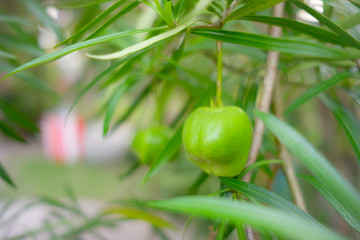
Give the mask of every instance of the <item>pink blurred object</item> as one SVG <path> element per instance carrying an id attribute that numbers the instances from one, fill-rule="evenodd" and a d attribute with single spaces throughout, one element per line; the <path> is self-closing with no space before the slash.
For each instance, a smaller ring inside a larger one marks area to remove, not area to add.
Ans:
<path id="1" fill-rule="evenodd" d="M 84 158 L 85 152 L 85 121 L 79 116 L 75 113 L 71 113 L 66 120 L 66 111 L 60 109 L 46 114 L 43 118 L 41 125 L 41 136 L 43 148 L 45 153 L 48 158 L 55 162 L 59 164 L 71 164 L 76 163 L 80 161 Z"/>

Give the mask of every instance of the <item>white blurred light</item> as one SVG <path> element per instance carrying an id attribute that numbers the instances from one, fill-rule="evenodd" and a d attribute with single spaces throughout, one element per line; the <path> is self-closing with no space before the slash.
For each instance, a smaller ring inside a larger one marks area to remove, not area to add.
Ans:
<path id="1" fill-rule="evenodd" d="M 304 10 L 301 10 L 298 12 L 297 19 L 301 21 L 317 22 L 319 21 Z M 322 0 L 307 0 L 309 1 L 305 1 L 305 3 L 317 11 L 323 13 L 323 4 Z"/>
<path id="2" fill-rule="evenodd" d="M 57 7 L 52 6 L 48 6 L 47 8 L 46 6 L 46 11 L 50 17 L 54 19 L 55 20 L 57 20 L 59 16 L 59 9 L 55 8 Z"/>

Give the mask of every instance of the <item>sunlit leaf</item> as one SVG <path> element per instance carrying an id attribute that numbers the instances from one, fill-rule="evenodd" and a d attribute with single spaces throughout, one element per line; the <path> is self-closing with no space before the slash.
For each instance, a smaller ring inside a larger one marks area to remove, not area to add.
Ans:
<path id="1" fill-rule="evenodd" d="M 160 217 L 150 213 L 147 211 L 142 210 L 134 208 L 116 207 L 118 208 L 112 208 L 108 209 L 105 211 L 106 213 L 117 214 L 123 215 L 131 219 L 137 219 L 144 220 L 157 227 L 162 227 L 173 228 L 174 226 L 168 221 L 167 221 Z"/>
<path id="2" fill-rule="evenodd" d="M 308 239 L 323 239 L 329 240 L 346 239 L 329 230 L 322 226 L 313 223 L 301 217 L 291 214 L 286 213 L 281 210 L 263 206 L 260 206 L 248 203 L 225 199 L 211 197 L 195 196 L 191 196 L 187 197 L 180 197 L 167 200 L 153 201 L 148 204 L 150 207 L 168 211 L 186 214 L 191 214 L 212 219 L 216 218 L 229 219 L 230 222 L 237 223 L 247 223 L 257 228 L 273 232 L 291 239 L 303 240 Z"/>
<path id="3" fill-rule="evenodd" d="M 97 59 L 106 60 L 116 59 L 121 58 L 130 54 L 141 50 L 159 42 L 175 35 L 187 28 L 190 24 L 185 24 L 173 29 L 172 29 L 148 39 L 126 48 L 120 51 L 109 54 L 101 55 L 87 54 L 89 57 Z"/>
<path id="4" fill-rule="evenodd" d="M 347 71 L 343 71 L 328 79 L 324 81 L 322 81 L 316 84 L 312 87 L 310 88 L 304 93 L 290 104 L 284 112 L 283 114 L 287 114 L 291 112 L 305 103 L 315 97 L 320 93 L 327 90 L 332 87 L 339 82 L 351 76 L 352 74 L 353 73 Z"/>
<path id="5" fill-rule="evenodd" d="M 255 111 L 256 115 L 260 118 L 265 125 L 291 152 L 305 166 L 322 184 L 327 185 L 332 193 L 343 201 L 346 206 L 358 216 L 360 216 L 360 210 L 359 206 L 360 198 L 359 194 L 349 182 L 343 178 L 335 168 L 329 163 L 327 159 L 323 156 L 302 136 L 287 124 L 279 120 L 275 116 L 257 111 Z"/>

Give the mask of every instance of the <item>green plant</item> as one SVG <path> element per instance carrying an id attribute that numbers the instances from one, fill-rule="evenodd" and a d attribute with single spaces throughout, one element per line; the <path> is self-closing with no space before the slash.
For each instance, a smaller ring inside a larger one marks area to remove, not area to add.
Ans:
<path id="1" fill-rule="evenodd" d="M 358 178 L 360 158 L 359 88 L 360 30 L 359 0 L 344 1 L 338 0 L 322 1 L 322 14 L 300 0 L 198 0 L 110 1 L 104 0 L 82 1 L 56 0 L 54 6 L 60 9 L 66 8 L 75 13 L 74 23 L 65 27 L 72 35 L 65 39 L 55 21 L 49 21 L 41 4 L 37 0 L 23 1 L 40 23 L 51 29 L 59 39 L 55 50 L 45 54 L 39 53 L 35 43 L 8 41 L 12 35 L 19 35 L 16 39 L 27 39 L 26 35 L 16 27 L 0 34 L 0 53 L 10 65 L 3 78 L 22 77 L 25 73 L 38 76 L 35 67 L 51 62 L 76 51 L 87 49 L 86 55 L 91 58 L 78 86 L 83 89 L 74 88 L 69 91 L 76 96 L 70 112 L 76 104 L 81 104 L 82 97 L 96 86 L 103 103 L 98 112 L 105 116 L 104 137 L 126 120 L 147 119 L 137 111 L 145 108 L 162 116 L 172 116 L 168 119 L 156 119 L 175 130 L 155 157 L 144 150 L 143 162 L 153 161 L 143 180 L 144 184 L 157 184 L 151 179 L 156 175 L 167 180 L 197 169 L 189 167 L 182 161 L 176 161 L 176 174 L 161 175 L 167 163 L 181 150 L 182 132 L 186 150 L 193 162 L 201 156 L 210 161 L 214 156 L 220 160 L 237 163 L 218 170 L 202 163 L 196 163 L 207 172 L 222 176 L 217 178 L 201 171 L 189 186 L 177 179 L 173 182 L 184 184 L 179 192 L 152 196 L 156 201 L 131 201 L 139 210 L 123 210 L 124 202 L 120 201 L 112 212 L 126 212 L 159 227 L 147 213 L 152 208 L 206 218 L 205 224 L 213 226 L 208 238 L 226 239 L 236 230 L 239 239 L 316 239 L 334 239 L 357 238 L 360 231 L 359 185 Z M 196 137 L 208 143 L 208 136 L 199 136 L 207 127 L 213 131 L 226 121 L 230 121 L 236 130 L 226 130 L 226 140 L 215 141 L 215 147 L 206 146 L 204 150 Z M 33 59 L 29 61 L 16 54 L 16 60 L 10 59 L 15 54 L 5 49 L 12 44 L 17 44 L 18 49 L 26 49 Z M 2 114 L 15 125 L 30 126 L 24 120 L 1 107 Z M 6 14 L 1 18 L 8 24 L 27 25 L 22 18 L 7 18 Z M 154 87 L 158 95 L 156 107 L 149 104 L 149 93 Z M 254 126 L 252 146 L 244 170 L 251 135 L 250 126 Z M 12 181 L 0 165 L 0 175 L 7 183 Z M 246 130 L 246 139 L 236 138 L 237 129 Z M 304 13 L 314 18 L 313 22 L 299 19 Z M 214 96 L 216 108 L 205 107 Z M 206 119 L 217 112 L 225 115 L 220 118 Z M 319 204 L 317 194 L 321 194 L 324 200 Z M 339 215 L 331 215 L 330 205 Z M 169 115 L 169 102 L 175 106 Z M 188 193 L 204 196 L 181 196 Z M 175 197 L 164 200 L 158 196 Z M 193 239 L 207 238 L 202 235 Z M 236 112 L 239 116 L 230 119 Z M 179 154 L 179 159 L 184 159 L 183 154 Z M 239 112 L 240 107 L 245 113 Z"/>

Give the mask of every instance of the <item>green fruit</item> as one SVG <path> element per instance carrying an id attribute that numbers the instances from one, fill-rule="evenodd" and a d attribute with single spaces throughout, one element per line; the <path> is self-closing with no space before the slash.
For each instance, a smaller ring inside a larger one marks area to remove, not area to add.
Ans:
<path id="1" fill-rule="evenodd" d="M 155 159 L 157 159 L 171 137 L 171 131 L 168 127 L 156 126 L 141 131 L 136 134 L 133 144 L 133 148 L 142 163 L 147 165 L 151 165 Z"/>
<path id="2" fill-rule="evenodd" d="M 217 176 L 232 177 L 239 174 L 246 165 L 248 155 L 252 140 L 252 126 L 250 121 L 245 112 L 239 108 L 232 105 L 227 107 L 200 107 L 189 115 L 185 121 L 182 134 L 182 139 L 190 161 L 201 168 L 206 172 Z"/>

